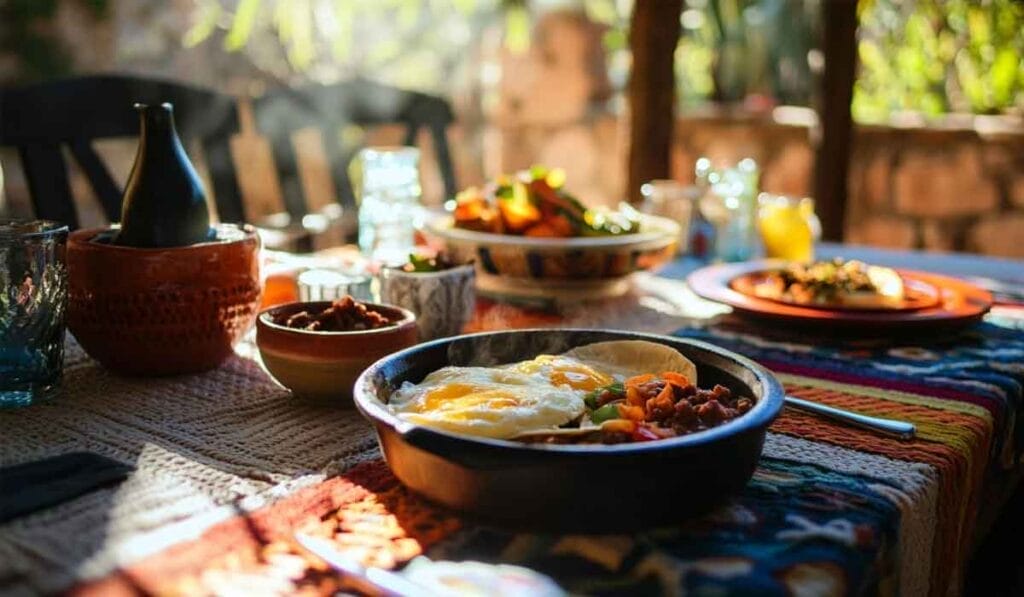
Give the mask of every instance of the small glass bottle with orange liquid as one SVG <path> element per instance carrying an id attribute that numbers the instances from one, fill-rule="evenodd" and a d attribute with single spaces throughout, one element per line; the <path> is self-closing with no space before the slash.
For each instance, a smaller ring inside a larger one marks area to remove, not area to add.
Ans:
<path id="1" fill-rule="evenodd" d="M 814 212 L 814 200 L 809 198 L 796 198 L 766 193 L 761 193 L 758 198 L 758 227 L 763 243 L 766 257 L 805 262 L 813 260 L 815 243 L 820 237 L 820 223 Z"/>

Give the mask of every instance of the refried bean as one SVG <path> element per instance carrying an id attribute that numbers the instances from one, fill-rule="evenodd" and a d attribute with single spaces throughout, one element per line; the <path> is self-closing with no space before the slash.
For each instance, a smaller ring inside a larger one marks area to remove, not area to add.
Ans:
<path id="1" fill-rule="evenodd" d="M 281 313 L 272 316 L 272 321 L 276 324 L 291 328 L 313 331 L 338 332 L 349 331 L 360 331 L 387 327 L 397 323 L 385 315 L 355 300 L 349 295 L 336 300 L 327 308 L 319 312 L 301 311 L 293 314 Z"/>

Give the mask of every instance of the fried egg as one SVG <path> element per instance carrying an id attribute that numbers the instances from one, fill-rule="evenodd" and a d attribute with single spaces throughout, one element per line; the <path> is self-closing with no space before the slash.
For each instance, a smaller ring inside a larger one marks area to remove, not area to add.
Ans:
<path id="1" fill-rule="evenodd" d="M 406 382 L 389 397 L 388 407 L 399 418 L 411 423 L 476 436 L 505 439 L 525 434 L 552 430 L 578 419 L 587 409 L 583 398 L 592 391 L 643 373 L 672 371 L 687 376 L 692 383 L 696 383 L 696 368 L 691 361 L 670 346 L 644 341 L 610 341 L 581 346 L 560 355 L 542 355 L 530 360 L 495 367 L 451 366 L 432 372 L 418 384 Z"/>
<path id="2" fill-rule="evenodd" d="M 388 407 L 400 418 L 413 423 L 471 435 L 495 438 L 509 438 L 527 431 L 555 428 L 579 417 L 585 410 L 584 396 L 590 391 L 614 382 L 613 377 L 568 356 L 541 355 L 534 359 L 500 367 L 446 367 L 430 374 L 419 384 L 406 383 L 391 396 Z"/>

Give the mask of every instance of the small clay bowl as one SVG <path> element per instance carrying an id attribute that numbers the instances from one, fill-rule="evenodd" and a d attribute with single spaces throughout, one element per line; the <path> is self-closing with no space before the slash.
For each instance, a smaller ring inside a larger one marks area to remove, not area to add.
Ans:
<path id="1" fill-rule="evenodd" d="M 88 354 L 115 373 L 138 376 L 157 376 L 201 372 L 217 367 L 233 353 L 233 346 L 251 327 L 259 309 L 261 290 L 259 274 L 259 237 L 253 227 L 222 224 L 217 227 L 217 240 L 181 247 L 149 249 L 114 245 L 101 240 L 111 236 L 113 228 L 82 229 L 69 234 L 67 249 L 69 280 L 68 328 Z"/>
<path id="2" fill-rule="evenodd" d="M 280 384 L 291 390 L 296 397 L 310 401 L 331 403 L 347 407 L 353 407 L 351 399 L 354 382 L 365 369 L 381 358 L 415 344 L 417 340 L 416 316 L 408 310 L 388 305 L 364 303 L 369 308 L 380 313 L 396 323 L 387 327 L 368 330 L 336 332 L 297 329 L 274 323 L 275 319 L 304 311 L 319 312 L 332 305 L 330 301 L 290 303 L 263 310 L 257 319 L 257 344 L 265 367 Z"/>

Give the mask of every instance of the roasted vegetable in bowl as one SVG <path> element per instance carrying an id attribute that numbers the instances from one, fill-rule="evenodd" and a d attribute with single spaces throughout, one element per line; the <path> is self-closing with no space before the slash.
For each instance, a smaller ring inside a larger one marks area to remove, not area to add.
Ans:
<path id="1" fill-rule="evenodd" d="M 483 187 L 471 187 L 457 194 L 453 207 L 455 227 L 484 232 L 535 237 L 562 238 L 584 236 L 605 236 L 635 233 L 639 231 L 639 214 L 625 203 L 618 211 L 606 211 L 586 208 L 582 203 L 564 189 L 565 175 L 561 169 L 548 169 L 542 166 L 535 166 L 513 176 L 503 175 Z"/>

